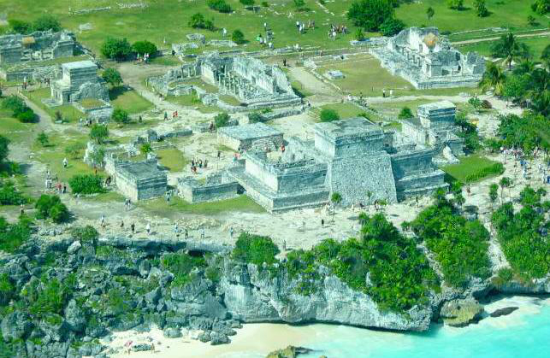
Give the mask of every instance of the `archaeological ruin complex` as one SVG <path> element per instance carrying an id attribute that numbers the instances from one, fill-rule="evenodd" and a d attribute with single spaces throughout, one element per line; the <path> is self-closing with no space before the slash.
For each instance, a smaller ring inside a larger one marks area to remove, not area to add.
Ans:
<path id="1" fill-rule="evenodd" d="M 202 102 L 209 105 L 216 105 L 228 111 L 249 110 L 278 107 L 293 106 L 301 104 L 301 99 L 295 94 L 285 73 L 276 65 L 268 65 L 257 59 L 245 56 L 229 57 L 222 57 L 216 54 L 199 57 L 194 63 L 182 65 L 179 69 L 171 70 L 162 76 L 149 78 L 149 82 L 154 89 L 165 96 L 177 96 L 197 93 Z M 188 82 L 193 79 L 199 79 L 206 83 L 218 87 L 218 94 L 208 93 L 199 87 Z M 219 95 L 230 95 L 240 102 L 242 106 L 233 106 L 224 102 Z"/>
<path id="2" fill-rule="evenodd" d="M 450 45 L 448 40 L 440 34 L 437 28 L 422 28 L 412 27 L 402 31 L 397 35 L 387 40 L 382 46 L 371 49 L 371 53 L 381 61 L 381 65 L 395 75 L 401 76 L 412 84 L 415 88 L 420 89 L 462 87 L 475 87 L 480 81 L 485 70 L 485 59 L 476 53 L 470 52 L 464 55 Z"/>
<path id="3" fill-rule="evenodd" d="M 0 65 L 17 64 L 32 61 L 41 61 L 73 56 L 75 48 L 76 42 L 74 35 L 70 32 L 65 30 L 60 32 L 44 31 L 37 31 L 30 34 L 12 34 L 0 36 Z"/>

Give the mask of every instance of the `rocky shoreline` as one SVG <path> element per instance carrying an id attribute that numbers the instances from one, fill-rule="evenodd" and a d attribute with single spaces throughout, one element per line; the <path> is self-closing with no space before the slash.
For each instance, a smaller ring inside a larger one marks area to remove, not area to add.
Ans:
<path id="1" fill-rule="evenodd" d="M 401 331 L 425 331 L 434 320 L 460 327 L 479 320 L 487 315 L 477 301 L 497 293 L 550 293 L 550 280 L 541 280 L 529 288 L 514 281 L 497 287 L 489 281 L 473 280 L 466 291 L 443 287 L 442 292 L 431 294 L 430 303 L 422 307 L 416 306 L 404 313 L 382 311 L 369 295 L 354 290 L 328 272 L 323 272 L 319 289 L 308 295 L 298 294 L 296 281 L 290 278 L 282 266 L 273 269 L 237 262 L 231 258 L 229 247 L 198 245 L 181 241 L 115 238 L 101 239 L 88 239 L 83 236 L 54 240 L 36 236 L 21 248 L 19 254 L 0 256 L 0 275 L 13 285 L 12 290 L 0 289 L 0 302 L 7 307 L 2 313 L 1 331 L 6 350 L 11 350 L 11 358 L 75 358 L 85 356 L 101 358 L 117 353 L 99 343 L 112 332 L 131 330 L 146 331 L 153 326 L 159 327 L 167 338 L 180 338 L 182 329 L 199 331 L 198 340 L 216 345 L 228 343 L 243 323 L 279 322 L 292 324 L 322 322 Z M 132 346 L 133 351 L 152 350 L 151 345 Z M 507 309 L 497 314 L 509 314 L 514 309 Z M 48 297 L 54 291 L 62 295 Z"/>

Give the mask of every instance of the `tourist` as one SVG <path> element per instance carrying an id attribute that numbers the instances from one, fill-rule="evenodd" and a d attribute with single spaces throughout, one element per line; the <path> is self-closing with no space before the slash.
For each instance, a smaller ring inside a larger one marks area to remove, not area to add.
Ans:
<path id="1" fill-rule="evenodd" d="M 220 159 L 221 159 L 221 152 L 219 149 L 217 153 L 217 158 Z"/>
<path id="2" fill-rule="evenodd" d="M 176 221 L 174 224 L 174 229 L 173 227 L 174 233 L 177 236 L 175 237 L 179 237 L 179 229 L 178 224 Z"/>
<path id="3" fill-rule="evenodd" d="M 287 67 L 287 60 L 285 57 L 283 60 L 283 67 Z"/>
<path id="4" fill-rule="evenodd" d="M 66 157 L 65 157 L 62 162 L 64 168 L 67 168 L 68 166 L 68 161 Z"/>
<path id="5" fill-rule="evenodd" d="M 135 223 L 132 223 L 131 226 L 131 231 L 133 235 L 135 232 Z"/>
<path id="6" fill-rule="evenodd" d="M 124 229 L 124 222 L 121 218 L 120 229 Z"/>
<path id="7" fill-rule="evenodd" d="M 264 30 L 267 31 L 268 26 L 266 21 L 265 23 L 264 21 Z"/>
<path id="8" fill-rule="evenodd" d="M 323 228 L 325 223 L 324 219 L 321 219 L 321 225 Z"/>
<path id="9" fill-rule="evenodd" d="M 205 231 L 204 227 L 202 228 L 201 229 L 201 239 L 204 239 L 205 237 Z"/>
<path id="10" fill-rule="evenodd" d="M 103 213 L 100 218 L 100 226 L 103 228 L 105 228 L 105 217 Z"/>
<path id="11" fill-rule="evenodd" d="M 64 184 L 63 185 L 62 193 L 65 194 L 67 193 L 67 186 L 68 185 Z"/>
<path id="12" fill-rule="evenodd" d="M 146 227 L 146 231 L 149 236 L 151 232 L 151 228 L 150 223 L 147 223 Z"/>
<path id="13" fill-rule="evenodd" d="M 284 153 L 286 149 L 285 144 L 284 146 L 284 142 L 281 146 L 281 152 Z"/>
<path id="14" fill-rule="evenodd" d="M 225 28 L 223 28 L 222 31 L 222 36 L 225 37 L 226 37 L 227 33 L 227 29 Z"/>
<path id="15" fill-rule="evenodd" d="M 233 227 L 230 227 L 229 231 L 230 239 L 233 239 L 234 231 Z"/>
<path id="16" fill-rule="evenodd" d="M 202 169 L 203 163 L 202 159 L 201 158 L 198 162 L 198 167 Z"/>
<path id="17" fill-rule="evenodd" d="M 204 169 L 207 169 L 208 162 L 209 161 L 205 159 L 203 166 Z"/>
<path id="18" fill-rule="evenodd" d="M 386 96 L 386 91 L 387 90 L 383 89 L 383 98 L 387 97 Z"/>
<path id="19" fill-rule="evenodd" d="M 394 90 L 390 89 L 389 94 L 390 98 L 394 97 L 393 96 L 393 91 Z"/>
<path id="20" fill-rule="evenodd" d="M 185 228 L 185 232 L 184 233 L 186 241 L 189 237 L 189 232 L 187 228 Z"/>
<path id="21" fill-rule="evenodd" d="M 168 118 L 168 114 L 165 110 L 164 115 L 164 120 L 166 121 Z"/>

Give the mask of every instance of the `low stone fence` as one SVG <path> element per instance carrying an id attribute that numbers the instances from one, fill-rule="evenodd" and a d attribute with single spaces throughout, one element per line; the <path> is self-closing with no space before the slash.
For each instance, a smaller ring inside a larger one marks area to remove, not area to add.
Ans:
<path id="1" fill-rule="evenodd" d="M 235 181 L 222 174 L 218 174 L 207 178 L 207 181 L 203 184 L 192 177 L 181 178 L 178 182 L 177 186 L 180 197 L 190 203 L 209 202 L 230 199 L 239 196 L 239 184 Z"/>

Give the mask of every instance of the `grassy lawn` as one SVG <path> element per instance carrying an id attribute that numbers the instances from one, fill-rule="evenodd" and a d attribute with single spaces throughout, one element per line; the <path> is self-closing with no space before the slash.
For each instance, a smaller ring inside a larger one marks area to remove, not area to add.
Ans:
<path id="1" fill-rule="evenodd" d="M 81 106 L 87 109 L 92 108 L 96 108 L 102 106 L 103 106 L 103 102 L 97 99 L 87 98 L 80 101 Z"/>
<path id="2" fill-rule="evenodd" d="M 362 95 L 366 97 L 381 97 L 384 89 L 389 96 L 389 89 L 393 90 L 393 96 L 422 95 L 457 95 L 461 93 L 475 93 L 480 92 L 475 88 L 454 88 L 442 89 L 420 90 L 415 89 L 410 83 L 400 77 L 391 75 L 389 72 L 380 66 L 380 62 L 375 58 L 369 55 L 361 55 L 345 61 L 337 61 L 326 63 L 322 63 L 317 70 L 320 74 L 333 70 L 340 70 L 346 78 L 333 80 L 331 81 L 345 93 L 350 93 L 355 96 Z"/>
<path id="3" fill-rule="evenodd" d="M 429 103 L 434 102 L 433 100 L 418 99 L 420 100 L 393 102 L 374 103 L 369 105 L 369 106 L 377 111 L 381 114 L 397 117 L 402 108 L 406 107 L 410 108 L 414 115 L 416 115 L 418 106 Z"/>
<path id="4" fill-rule="evenodd" d="M 530 15 L 534 16 L 542 26 L 547 26 L 548 20 L 544 16 L 540 16 L 531 11 L 531 1 L 505 0 L 486 0 L 486 5 L 491 13 L 488 17 L 481 19 L 476 15 L 472 0 L 465 1 L 465 10 L 461 11 L 453 10 L 448 8 L 446 1 L 438 0 L 424 0 L 420 2 L 412 2 L 409 4 L 404 4 L 396 9 L 396 15 L 409 26 L 420 26 L 425 25 L 438 27 L 440 31 L 447 31 L 454 32 L 468 30 L 482 29 L 490 27 L 506 27 L 515 30 L 533 29 L 527 22 L 527 17 Z M 434 16 L 431 20 L 427 20 L 426 11 L 431 6 L 435 12 Z"/>
<path id="5" fill-rule="evenodd" d="M 61 113 L 63 120 L 73 123 L 84 117 L 84 114 L 71 105 L 64 105 L 51 108 L 42 103 L 42 100 L 45 99 L 50 98 L 50 88 L 42 88 L 33 91 L 25 92 L 24 91 L 24 95 L 31 101 L 39 107 L 45 111 L 55 120 L 56 116 L 56 112 Z"/>
<path id="6" fill-rule="evenodd" d="M 182 213 L 202 215 L 215 215 L 222 214 L 226 212 L 245 212 L 260 213 L 266 211 L 247 196 L 243 195 L 236 198 L 214 202 L 191 204 L 177 197 L 172 198 L 169 203 L 163 198 L 141 202 L 138 205 L 151 212 L 154 214 L 164 216 L 168 212 L 173 211 L 178 213 Z"/>
<path id="7" fill-rule="evenodd" d="M 188 162 L 187 158 L 183 154 L 181 151 L 176 148 L 168 148 L 164 149 L 160 149 L 155 151 L 159 159 L 161 165 L 168 168 L 172 172 L 178 172 L 184 169 Z"/>
<path id="8" fill-rule="evenodd" d="M 358 107 L 352 104 L 348 103 L 336 103 L 334 104 L 330 104 L 320 107 L 319 114 L 322 109 L 328 109 L 336 111 L 339 115 L 341 119 L 345 119 L 349 118 L 356 117 L 360 114 L 366 112 Z"/>
<path id="9" fill-rule="evenodd" d="M 240 106 L 241 104 L 241 102 L 234 97 L 229 95 L 221 95 L 219 96 L 221 100 L 230 105 L 236 106 Z"/>
<path id="10" fill-rule="evenodd" d="M 30 133 L 34 131 L 34 124 L 22 123 L 16 119 L 11 116 L 11 112 L 1 109 L 1 100 L 0 103 L 0 135 L 4 136 L 13 142 L 18 142 L 28 137 Z"/>
<path id="11" fill-rule="evenodd" d="M 207 106 L 201 103 L 195 95 L 184 95 L 182 96 L 169 96 L 165 98 L 166 101 L 182 106 L 186 107 L 190 107 L 197 108 L 200 112 L 207 113 L 213 113 L 220 112 L 220 109 L 214 106 Z"/>
<path id="12" fill-rule="evenodd" d="M 550 42 L 550 35 L 545 37 L 521 38 L 518 39 L 520 43 L 525 43 L 531 49 L 533 57 L 535 60 L 539 59 L 544 49 Z M 473 51 L 478 52 L 484 56 L 491 57 L 491 45 L 495 42 L 480 42 L 482 43 L 477 43 L 463 46 L 459 47 L 459 50 L 464 53 Z"/>
<path id="13" fill-rule="evenodd" d="M 149 62 L 150 64 L 168 66 L 175 66 L 180 65 L 183 63 L 176 57 L 166 55 L 168 56 L 162 56 L 156 57 L 150 60 Z"/>
<path id="14" fill-rule="evenodd" d="M 478 155 L 473 155 L 461 158 L 459 163 L 446 166 L 441 169 L 444 171 L 454 179 L 462 183 L 469 183 L 476 182 L 502 174 L 502 173 L 498 168 L 502 166 L 502 164 L 491 160 L 485 157 Z"/>
<path id="15" fill-rule="evenodd" d="M 134 90 L 127 90 L 123 87 L 116 87 L 109 90 L 109 95 L 111 102 L 112 106 L 116 108 L 120 108 L 126 111 L 130 114 L 135 114 L 143 112 L 151 109 L 154 107 L 153 104 L 141 96 Z"/>
<path id="16" fill-rule="evenodd" d="M 62 133 L 49 134 L 49 139 L 50 145 L 47 147 L 43 147 L 36 143 L 33 144 L 32 149 L 37 159 L 48 166 L 54 176 L 57 175 L 60 180 L 66 182 L 73 176 L 79 174 L 93 174 L 94 170 L 82 161 L 82 157 L 84 150 L 82 150 L 78 158 L 72 158 L 65 153 L 65 148 L 75 143 L 84 148 L 88 140 L 87 135 L 70 130 L 66 130 Z M 64 169 L 62 163 L 64 158 L 68 158 L 68 167 Z"/>

